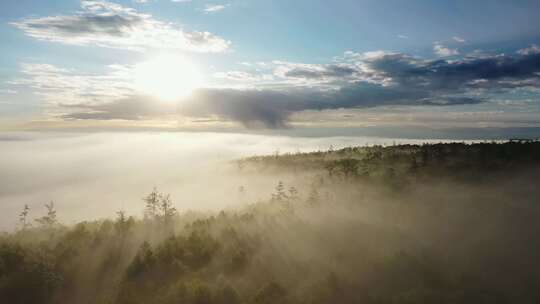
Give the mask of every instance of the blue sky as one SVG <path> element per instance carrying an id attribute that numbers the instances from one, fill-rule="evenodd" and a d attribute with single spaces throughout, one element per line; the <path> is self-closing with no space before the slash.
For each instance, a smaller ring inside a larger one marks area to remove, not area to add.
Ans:
<path id="1" fill-rule="evenodd" d="M 226 127 L 243 129 L 262 128 L 357 128 L 379 126 L 442 128 L 540 128 L 540 22 L 538 1 L 459 1 L 283 0 L 177 1 L 169 0 L 125 1 L 33 0 L 5 0 L 0 3 L 0 128 L 23 129 L 59 128 L 96 126 L 112 128 L 122 126 L 213 129 Z M 158 89 L 165 91 L 176 100 L 164 100 Z M 172 63 L 162 65 L 164 58 Z"/>

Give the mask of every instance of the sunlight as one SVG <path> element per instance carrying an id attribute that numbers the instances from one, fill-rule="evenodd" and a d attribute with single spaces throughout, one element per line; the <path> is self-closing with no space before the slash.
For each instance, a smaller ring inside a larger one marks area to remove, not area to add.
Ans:
<path id="1" fill-rule="evenodd" d="M 190 61 L 179 55 L 160 55 L 150 60 L 136 65 L 135 70 L 135 84 L 137 89 L 164 100 L 173 101 L 189 96 L 193 91 L 202 85 L 202 77 L 197 67 Z"/>

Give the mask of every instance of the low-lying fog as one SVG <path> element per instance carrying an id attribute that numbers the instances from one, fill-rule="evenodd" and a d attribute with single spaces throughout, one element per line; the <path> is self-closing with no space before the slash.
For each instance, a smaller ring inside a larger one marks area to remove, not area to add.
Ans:
<path id="1" fill-rule="evenodd" d="M 248 184 L 256 187 L 257 191 L 251 191 L 243 203 L 250 202 L 267 196 L 275 186 L 276 178 L 246 176 L 236 175 L 229 161 L 240 157 L 265 154 L 321 150 L 327 150 L 330 146 L 338 147 L 381 144 L 429 142 L 425 140 L 390 139 L 369 137 L 343 137 L 309 138 L 221 133 L 168 133 L 151 132 L 147 133 L 5 133 L 0 136 L 0 230 L 12 229 L 18 221 L 18 215 L 26 203 L 30 206 L 32 219 L 44 213 L 43 205 L 50 201 L 55 201 L 60 221 L 67 224 L 86 219 L 90 220 L 114 216 L 114 212 L 123 209 L 130 215 L 141 215 L 144 205 L 141 199 L 156 186 L 161 192 L 170 193 L 177 208 L 181 211 L 189 209 L 212 210 L 230 207 L 243 201 L 238 199 L 238 187 Z"/>

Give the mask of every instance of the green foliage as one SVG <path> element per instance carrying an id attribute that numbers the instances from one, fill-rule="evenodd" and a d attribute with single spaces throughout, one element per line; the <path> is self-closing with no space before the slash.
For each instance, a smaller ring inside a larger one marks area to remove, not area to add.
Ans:
<path id="1" fill-rule="evenodd" d="M 34 303 L 50 303 L 54 293 L 62 281 L 62 277 L 58 273 L 51 263 L 42 255 L 38 252 L 33 252 L 16 244 L 4 243 L 0 245 L 0 298 L 7 303 L 21 304 Z"/>

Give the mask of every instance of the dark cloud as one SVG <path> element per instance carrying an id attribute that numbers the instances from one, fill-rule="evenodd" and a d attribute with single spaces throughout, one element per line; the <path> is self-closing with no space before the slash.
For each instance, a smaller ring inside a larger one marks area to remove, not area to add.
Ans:
<path id="1" fill-rule="evenodd" d="M 248 127 L 282 128 L 286 126 L 286 121 L 290 113 L 294 111 L 302 110 L 306 104 L 306 100 L 298 94 L 293 94 L 286 92 L 267 90 L 256 90 L 206 89 L 197 91 L 190 100 L 180 106 L 179 110 L 184 114 L 192 116 L 210 116 L 214 115 L 239 122 Z"/>
<path id="2" fill-rule="evenodd" d="M 45 19 L 28 20 L 24 25 L 30 30 L 45 30 L 56 33 L 60 35 L 74 36 L 84 34 L 84 35 L 97 34 L 106 34 L 112 36 L 120 36 L 125 35 L 128 30 L 140 24 L 145 20 L 138 16 L 131 16 L 109 15 L 104 16 L 96 15 L 79 15 L 81 16 L 59 17 L 52 17 Z"/>
<path id="3" fill-rule="evenodd" d="M 347 66 L 333 65 L 328 65 L 318 68 L 320 69 L 312 69 L 304 67 L 296 67 L 284 73 L 286 77 L 311 79 L 332 78 L 347 77 L 352 75 L 358 71 L 353 68 Z"/>
<path id="4" fill-rule="evenodd" d="M 466 90 L 473 82 L 498 81 L 492 85 L 504 89 L 507 82 L 503 80 L 517 81 L 539 77 L 540 69 L 540 54 L 535 54 L 512 56 L 501 55 L 481 58 L 468 58 L 452 61 L 443 60 L 427 61 L 418 61 L 401 53 L 382 56 L 369 62 L 370 67 L 379 73 L 390 77 L 395 84 L 401 86 L 407 86 L 419 89 L 424 89 L 453 92 Z"/>

